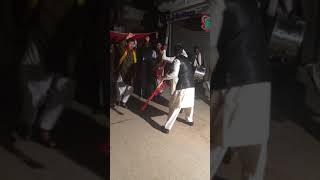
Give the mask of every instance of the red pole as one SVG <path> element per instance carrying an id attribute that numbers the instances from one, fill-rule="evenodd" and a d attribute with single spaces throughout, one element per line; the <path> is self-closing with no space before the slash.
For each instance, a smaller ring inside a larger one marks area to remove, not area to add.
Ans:
<path id="1" fill-rule="evenodd" d="M 158 95 L 161 90 L 165 88 L 166 85 L 163 80 L 159 83 L 159 84 L 155 90 L 152 94 L 143 105 L 140 109 L 140 111 L 141 111 L 143 112 L 146 108 L 151 100 L 152 100 L 154 96 Z"/>

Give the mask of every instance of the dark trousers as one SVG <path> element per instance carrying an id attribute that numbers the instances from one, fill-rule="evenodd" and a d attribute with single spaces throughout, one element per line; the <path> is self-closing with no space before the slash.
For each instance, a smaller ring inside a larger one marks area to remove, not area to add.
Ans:
<path id="1" fill-rule="evenodd" d="M 136 91 L 137 94 L 143 97 L 150 97 L 154 89 L 155 83 L 155 79 L 153 73 L 154 62 L 152 61 L 144 61 L 139 64 L 139 73 L 138 71 L 139 76 L 137 80 L 138 80 L 138 84 L 137 82 L 138 87 Z"/>

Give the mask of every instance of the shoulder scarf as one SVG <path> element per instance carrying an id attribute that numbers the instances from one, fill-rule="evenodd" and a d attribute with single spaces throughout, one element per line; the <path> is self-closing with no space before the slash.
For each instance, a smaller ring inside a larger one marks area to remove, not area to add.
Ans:
<path id="1" fill-rule="evenodd" d="M 124 53 L 120 59 L 120 64 L 118 65 L 121 65 L 124 61 L 126 58 L 128 54 L 128 49 L 126 49 Z M 136 52 L 137 51 L 133 50 L 133 63 L 136 64 L 137 62 Z"/>

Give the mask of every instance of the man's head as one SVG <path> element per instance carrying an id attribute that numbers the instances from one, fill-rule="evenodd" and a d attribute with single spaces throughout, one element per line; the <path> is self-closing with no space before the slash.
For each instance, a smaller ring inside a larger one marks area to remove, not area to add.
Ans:
<path id="1" fill-rule="evenodd" d="M 200 50 L 198 46 L 196 46 L 194 47 L 194 51 L 197 55 L 200 51 Z"/>
<path id="2" fill-rule="evenodd" d="M 181 43 L 177 43 L 174 48 L 174 55 L 177 56 L 182 54 L 183 52 L 183 47 Z"/>
<path id="3" fill-rule="evenodd" d="M 132 38 L 131 38 L 127 40 L 128 44 L 128 49 L 131 50 L 135 47 L 135 40 Z"/>
<path id="4" fill-rule="evenodd" d="M 162 43 L 161 42 L 157 42 L 156 48 L 157 50 L 161 50 L 162 46 Z"/>

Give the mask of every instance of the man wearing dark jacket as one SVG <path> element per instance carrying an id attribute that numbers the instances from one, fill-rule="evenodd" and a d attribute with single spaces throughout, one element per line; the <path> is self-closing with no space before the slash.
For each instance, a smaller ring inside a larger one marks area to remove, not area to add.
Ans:
<path id="1" fill-rule="evenodd" d="M 146 35 L 144 45 L 139 49 L 140 54 L 139 65 L 138 70 L 139 68 L 139 89 L 140 91 L 138 92 L 141 96 L 146 98 L 150 96 L 153 90 L 153 88 L 155 81 L 153 75 L 153 69 L 155 62 L 156 55 L 150 42 L 150 37 Z"/>

